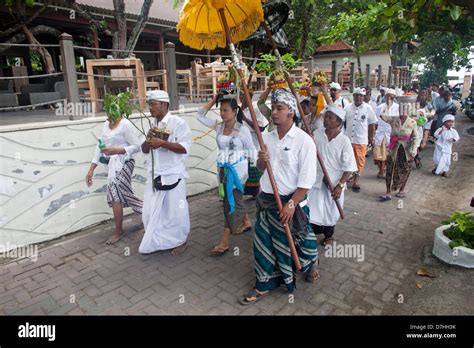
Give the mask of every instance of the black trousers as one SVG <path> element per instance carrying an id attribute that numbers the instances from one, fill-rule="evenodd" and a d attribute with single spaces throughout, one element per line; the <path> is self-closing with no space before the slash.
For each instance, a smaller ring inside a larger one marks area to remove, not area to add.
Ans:
<path id="1" fill-rule="evenodd" d="M 315 234 L 324 234 L 326 240 L 332 238 L 333 235 L 335 231 L 335 226 L 322 226 L 314 224 L 311 224 L 312 227 Z"/>

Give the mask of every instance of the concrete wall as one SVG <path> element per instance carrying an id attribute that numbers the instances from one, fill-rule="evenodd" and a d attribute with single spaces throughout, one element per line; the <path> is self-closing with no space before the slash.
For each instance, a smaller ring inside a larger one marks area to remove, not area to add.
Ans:
<path id="1" fill-rule="evenodd" d="M 113 217 L 112 212 L 106 202 L 107 171 L 105 166 L 101 165 L 96 169 L 93 186 L 87 187 L 85 179 L 105 118 L 99 117 L 73 121 L 61 121 L 0 127 L 0 245 L 10 250 L 12 245 L 24 245 L 46 241 L 82 229 Z M 216 165 L 217 149 L 214 132 L 193 143 L 187 163 L 188 172 L 190 177 L 187 182 L 188 196 L 201 193 L 217 186 Z M 133 188 L 139 197 L 143 197 L 148 155 L 139 154 L 135 157 L 136 165 L 132 182 Z M 208 130 L 195 119 L 195 109 L 189 109 L 184 113 L 180 114 L 190 125 L 193 137 L 201 135 Z M 126 208 L 125 213 L 131 213 L 131 208 Z"/>

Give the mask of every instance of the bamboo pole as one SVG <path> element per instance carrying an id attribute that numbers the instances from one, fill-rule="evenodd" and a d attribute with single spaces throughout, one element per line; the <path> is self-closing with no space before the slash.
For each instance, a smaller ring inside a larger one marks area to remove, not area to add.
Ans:
<path id="1" fill-rule="evenodd" d="M 259 129 L 255 111 L 251 100 L 248 87 L 245 79 L 244 72 L 241 68 L 241 64 L 240 59 L 237 54 L 230 33 L 229 27 L 224 14 L 224 9 L 219 9 L 219 14 L 225 29 L 227 43 L 231 52 L 233 62 L 242 81 L 242 85 L 247 104 L 251 115 L 254 126 L 254 129 L 261 149 L 265 148 L 263 138 L 260 129 Z M 284 224 L 283 226 L 287 237 L 293 261 L 297 270 L 301 270 L 301 266 L 292 235 L 290 230 L 288 224 Z M 266 170 L 267 170 L 274 195 L 277 205 L 279 211 L 282 212 L 283 207 L 271 166 L 270 162 L 265 162 Z"/>

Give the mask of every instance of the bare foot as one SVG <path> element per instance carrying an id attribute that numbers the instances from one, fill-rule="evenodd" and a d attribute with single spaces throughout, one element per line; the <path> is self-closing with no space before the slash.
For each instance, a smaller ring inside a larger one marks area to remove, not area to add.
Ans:
<path id="1" fill-rule="evenodd" d="M 117 242 L 122 238 L 122 234 L 114 234 L 113 236 L 109 238 L 106 242 L 107 245 L 109 245 L 113 244 Z"/>
<path id="2" fill-rule="evenodd" d="M 172 255 L 178 255 L 182 253 L 186 250 L 187 246 L 187 241 L 181 245 L 173 249 L 171 252 Z"/>

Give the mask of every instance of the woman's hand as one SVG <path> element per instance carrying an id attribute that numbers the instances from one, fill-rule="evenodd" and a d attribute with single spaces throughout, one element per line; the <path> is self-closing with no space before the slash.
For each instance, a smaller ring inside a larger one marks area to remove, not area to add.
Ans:
<path id="1" fill-rule="evenodd" d="M 92 186 L 93 182 L 92 177 L 93 179 L 93 170 L 89 170 L 86 176 L 86 183 L 88 187 Z"/>
<path id="2" fill-rule="evenodd" d="M 408 157 L 408 162 L 410 163 L 414 161 L 415 157 L 415 155 L 410 155 L 409 159 Z"/>

